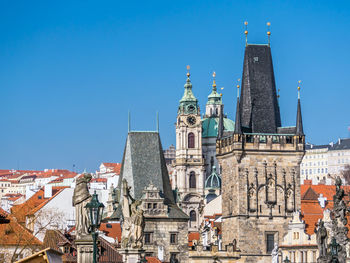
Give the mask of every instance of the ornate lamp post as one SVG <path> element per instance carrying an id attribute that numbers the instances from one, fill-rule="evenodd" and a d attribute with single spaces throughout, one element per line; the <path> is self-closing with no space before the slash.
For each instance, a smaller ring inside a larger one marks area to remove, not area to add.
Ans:
<path id="1" fill-rule="evenodd" d="M 89 211 L 90 229 L 93 239 L 93 263 L 97 263 L 96 257 L 97 255 L 97 242 L 98 232 L 96 231 L 99 227 L 100 226 L 103 213 L 104 205 L 98 201 L 98 197 L 95 190 L 91 200 L 85 207 Z"/>
<path id="2" fill-rule="evenodd" d="M 285 260 L 282 261 L 285 263 L 290 263 L 291 262 L 288 258 L 288 256 L 286 256 Z"/>

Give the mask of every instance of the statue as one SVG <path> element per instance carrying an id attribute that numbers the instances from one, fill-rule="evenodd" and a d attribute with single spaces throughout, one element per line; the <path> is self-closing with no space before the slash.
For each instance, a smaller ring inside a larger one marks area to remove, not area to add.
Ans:
<path id="1" fill-rule="evenodd" d="M 89 229 L 90 225 L 89 220 L 89 216 L 88 209 L 85 208 L 86 204 L 90 202 L 91 198 L 87 185 L 90 181 L 93 175 L 90 174 L 85 174 L 76 180 L 76 184 L 73 195 L 73 205 L 75 208 L 76 222 L 75 227 L 76 225 L 76 231 L 77 239 L 83 238 L 85 236 L 90 236 Z"/>
<path id="2" fill-rule="evenodd" d="M 138 248 L 138 249 L 142 248 L 142 244 L 144 224 L 144 220 L 143 211 L 141 207 L 141 200 L 135 200 L 131 197 L 130 192 L 130 188 L 127 183 L 127 182 L 124 178 L 122 182 L 123 192 L 122 213 L 123 217 L 122 234 L 122 240 L 121 242 L 122 248 Z"/>
<path id="3" fill-rule="evenodd" d="M 343 199 L 345 195 L 344 190 L 341 188 L 342 182 L 341 178 L 338 176 L 335 181 L 336 189 L 336 193 L 333 197 L 334 206 L 333 207 L 333 212 L 334 216 L 332 220 L 332 229 L 334 240 L 334 244 L 337 244 L 337 250 L 336 248 L 337 253 L 333 253 L 335 251 L 333 247 L 332 257 L 333 260 L 337 259 L 339 263 L 346 263 L 346 248 L 348 244 L 348 239 L 347 235 L 348 231 L 347 223 L 348 221 L 346 215 L 348 210 L 345 202 Z M 337 262 L 333 261 L 331 262 Z"/>
<path id="4" fill-rule="evenodd" d="M 319 258 L 323 258 L 327 256 L 327 231 L 325 227 L 324 228 L 324 223 L 322 220 L 319 222 L 319 226 L 316 233 L 318 249 L 319 253 Z"/>
<path id="5" fill-rule="evenodd" d="M 279 263 L 279 253 L 278 255 L 279 251 L 279 248 L 277 243 L 275 243 L 274 249 L 273 249 L 271 254 L 272 256 L 272 263 Z"/>

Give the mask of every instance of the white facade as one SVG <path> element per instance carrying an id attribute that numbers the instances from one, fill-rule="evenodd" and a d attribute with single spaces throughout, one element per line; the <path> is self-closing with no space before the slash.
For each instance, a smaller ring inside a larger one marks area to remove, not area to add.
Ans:
<path id="1" fill-rule="evenodd" d="M 350 164 L 350 139 L 339 139 L 336 143 L 331 143 L 328 145 L 307 145 L 306 152 L 301 164 L 300 168 L 301 174 L 300 178 L 302 183 L 306 180 L 312 180 L 313 184 L 317 184 L 321 182 L 329 185 L 333 183 L 333 179 L 337 176 L 341 176 L 345 166 Z"/>

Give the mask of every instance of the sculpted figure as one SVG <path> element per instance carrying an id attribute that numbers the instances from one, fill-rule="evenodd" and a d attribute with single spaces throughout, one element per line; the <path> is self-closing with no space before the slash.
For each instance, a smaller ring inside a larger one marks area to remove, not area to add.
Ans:
<path id="1" fill-rule="evenodd" d="M 317 242 L 319 253 L 319 257 L 325 257 L 327 254 L 327 231 L 324 225 L 324 222 L 321 220 L 319 224 L 319 225 L 318 229 L 316 233 L 317 237 Z"/>
<path id="2" fill-rule="evenodd" d="M 279 263 L 279 258 L 278 256 L 279 248 L 277 243 L 275 243 L 274 249 L 273 249 L 271 254 L 272 256 L 272 263 Z"/>
<path id="3" fill-rule="evenodd" d="M 141 207 L 141 201 L 133 199 L 130 194 L 130 186 L 129 188 L 127 182 L 124 178 L 122 182 L 123 192 L 122 212 L 123 216 L 122 239 L 122 244 L 121 244 L 123 248 L 141 248 L 142 244 L 144 224 L 144 220 L 143 211 Z"/>
<path id="4" fill-rule="evenodd" d="M 89 174 L 84 174 L 84 175 L 76 180 L 76 184 L 73 195 L 73 206 L 75 207 L 76 223 L 76 229 L 77 237 L 78 239 L 83 237 L 89 235 L 89 217 L 88 210 L 85 208 L 86 204 L 90 202 L 91 198 L 91 196 L 88 190 L 88 186 L 87 185 L 90 181 L 93 175 Z"/>

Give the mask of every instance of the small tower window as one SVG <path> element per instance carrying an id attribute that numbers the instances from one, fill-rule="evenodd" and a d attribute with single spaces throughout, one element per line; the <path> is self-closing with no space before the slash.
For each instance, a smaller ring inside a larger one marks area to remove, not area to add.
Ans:
<path id="1" fill-rule="evenodd" d="M 216 115 L 218 115 L 218 109 L 216 107 Z"/>
<path id="2" fill-rule="evenodd" d="M 190 220 L 191 222 L 195 222 L 196 220 L 196 213 L 193 209 L 190 213 Z"/>
<path id="3" fill-rule="evenodd" d="M 192 188 L 196 188 L 196 179 L 195 172 L 193 171 L 190 172 L 189 181 L 189 187 Z"/>
<path id="4" fill-rule="evenodd" d="M 195 136 L 192 132 L 188 134 L 188 148 L 195 148 Z"/>

